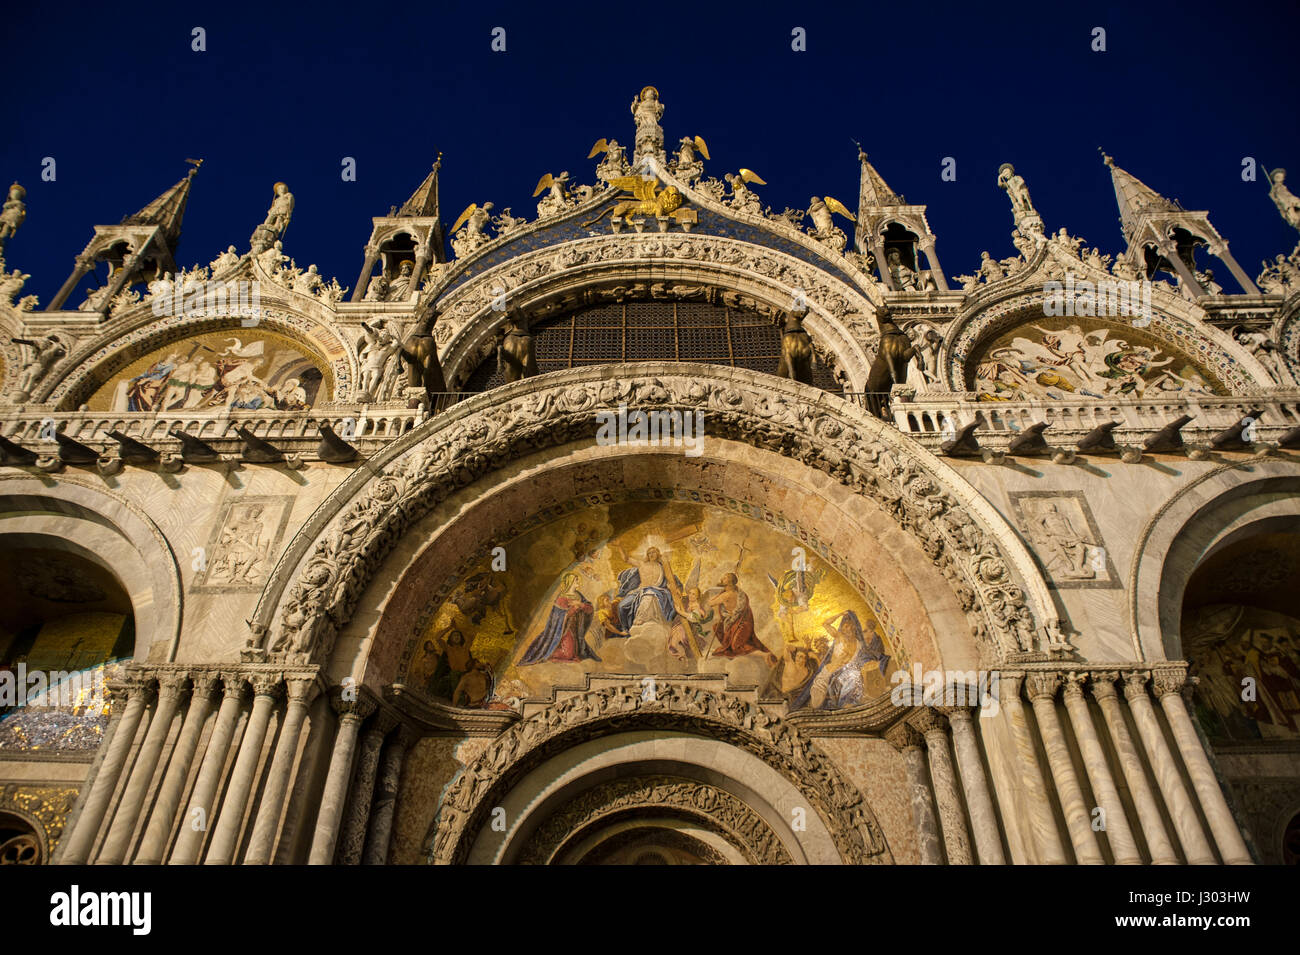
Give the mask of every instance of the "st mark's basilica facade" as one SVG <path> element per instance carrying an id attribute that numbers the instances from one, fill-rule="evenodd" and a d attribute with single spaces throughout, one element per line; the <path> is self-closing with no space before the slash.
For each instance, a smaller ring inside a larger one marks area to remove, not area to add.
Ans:
<path id="1" fill-rule="evenodd" d="M 1247 272 L 1209 219 L 1160 195 L 1160 169 L 1131 173 L 1104 156 L 1123 228 L 1119 242 L 1046 229 L 1024 178 L 1008 163 L 987 184 L 1005 190 L 1016 256 L 943 271 L 925 207 L 890 190 L 888 156 L 859 154 L 860 180 L 780 215 L 765 207 L 759 173 L 715 169 L 704 136 L 665 136 L 664 107 L 651 86 L 633 98 L 627 141 L 598 140 L 586 174 L 552 173 L 538 182 L 536 215 L 517 215 L 483 198 L 453 220 L 438 207 L 439 161 L 405 204 L 375 218 L 358 280 L 326 278 L 288 258 L 293 191 L 276 182 L 266 220 L 206 265 L 181 269 L 173 256 L 197 168 L 135 215 L 95 228 L 66 283 L 49 303 L 23 292 L 25 192 L 15 184 L 0 216 L 0 358 L 0 689 L 0 863 L 221 864 L 1295 863 L 1300 842 L 1300 251 Z M 1300 205 L 1277 170 L 1257 211 L 1300 227 Z"/>

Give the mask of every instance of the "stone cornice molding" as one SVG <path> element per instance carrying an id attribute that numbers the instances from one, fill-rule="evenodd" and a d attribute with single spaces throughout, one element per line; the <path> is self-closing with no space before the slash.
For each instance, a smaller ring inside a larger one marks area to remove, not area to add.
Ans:
<path id="1" fill-rule="evenodd" d="M 881 421 L 841 399 L 808 386 L 744 370 L 674 363 L 643 364 L 572 369 L 518 382 L 458 404 L 396 442 L 350 476 L 312 516 L 287 549 L 269 579 L 251 621 L 250 657 L 278 648 L 285 664 L 304 664 L 328 658 L 335 634 L 349 619 L 377 566 L 411 525 L 452 492 L 538 449 L 595 439 L 597 411 L 628 407 L 701 412 L 707 435 L 746 442 L 822 470 L 862 495 L 874 499 L 918 542 L 949 579 L 978 639 L 992 658 L 1048 659 L 1048 650 L 1060 651 L 1054 606 L 1035 561 L 1001 515 L 951 468 Z"/>
<path id="2" fill-rule="evenodd" d="M 462 772 L 448 789 L 424 844 L 429 860 L 435 864 L 463 863 L 473 839 L 493 809 L 517 781 L 548 758 L 583 741 L 633 729 L 668 729 L 704 735 L 754 754 L 790 780 L 825 821 L 843 860 L 849 864 L 884 863 L 892 859 L 879 825 L 857 789 L 844 780 L 832 762 L 786 721 L 768 715 L 762 708 L 733 697 L 720 696 L 703 688 L 661 684 L 652 698 L 646 699 L 637 685 L 624 685 L 575 695 L 511 727 Z"/>

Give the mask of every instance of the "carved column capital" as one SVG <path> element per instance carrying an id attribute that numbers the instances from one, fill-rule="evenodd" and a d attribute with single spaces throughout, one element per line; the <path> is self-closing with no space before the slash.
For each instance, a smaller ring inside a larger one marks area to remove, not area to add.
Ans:
<path id="1" fill-rule="evenodd" d="M 968 724 L 972 723 L 974 716 L 974 707 L 964 706 L 945 706 L 936 708 L 939 713 L 943 714 L 949 723 L 955 723 Z"/>
<path id="2" fill-rule="evenodd" d="M 1159 669 L 1152 672 L 1153 691 L 1158 699 L 1172 693 L 1181 693 L 1186 689 L 1191 687 L 1185 671 L 1165 669 Z"/>
<path id="3" fill-rule="evenodd" d="M 908 718 L 907 722 L 926 737 L 929 738 L 936 734 L 946 735 L 948 731 L 948 720 L 933 707 L 923 707 Z"/>
<path id="4" fill-rule="evenodd" d="M 320 690 L 317 681 L 314 677 L 302 676 L 290 676 L 284 680 L 289 703 L 300 703 L 304 705 L 310 704 Z"/>
<path id="5" fill-rule="evenodd" d="M 338 716 L 341 723 L 346 722 L 361 723 L 377 710 L 377 703 L 368 695 L 361 692 L 358 686 L 352 685 L 348 687 L 336 686 L 330 692 L 330 704 Z"/>
<path id="6" fill-rule="evenodd" d="M 1114 671 L 1102 671 L 1089 674 L 1089 685 L 1093 696 L 1097 699 L 1112 699 L 1117 696 L 1116 683 L 1120 675 Z"/>
<path id="7" fill-rule="evenodd" d="M 224 671 L 220 674 L 223 687 L 223 695 L 227 698 L 242 699 L 247 691 L 248 682 L 246 676 L 236 671 Z"/>
<path id="8" fill-rule="evenodd" d="M 259 673 L 251 676 L 249 681 L 252 685 L 255 697 L 265 697 L 278 698 L 283 691 L 284 683 L 282 675 L 278 673 Z"/>
<path id="9" fill-rule="evenodd" d="M 216 671 L 203 670 L 190 673 L 190 679 L 192 684 L 193 696 L 200 698 L 211 698 L 216 694 L 218 687 L 221 682 L 221 674 Z"/>
<path id="10" fill-rule="evenodd" d="M 999 674 L 998 680 L 999 700 L 1010 699 L 1019 701 L 1026 674 L 1018 671 L 1008 672 L 1004 671 Z"/>
<path id="11" fill-rule="evenodd" d="M 1066 699 L 1072 701 L 1084 698 L 1084 690 L 1089 681 L 1089 673 L 1081 671 L 1072 671 L 1064 674 L 1063 694 Z"/>
<path id="12" fill-rule="evenodd" d="M 1054 700 L 1061 683 L 1061 675 L 1053 672 L 1035 672 L 1027 675 L 1027 692 L 1031 702 L 1035 702 L 1040 698 L 1046 698 L 1050 700 Z"/>
<path id="13" fill-rule="evenodd" d="M 1152 675 L 1146 671 L 1132 671 L 1123 674 L 1124 690 L 1125 696 L 1130 702 L 1139 698 L 1145 698 L 1147 693 L 1146 685 Z"/>
<path id="14" fill-rule="evenodd" d="M 367 735 L 375 735 L 381 738 L 385 737 L 395 728 L 402 723 L 401 717 L 388 708 L 381 708 L 375 717 L 367 728 Z"/>
<path id="15" fill-rule="evenodd" d="M 884 733 L 884 739 L 899 752 L 905 752 L 915 749 L 919 750 L 924 747 L 922 733 L 905 720 L 897 723 Z"/>

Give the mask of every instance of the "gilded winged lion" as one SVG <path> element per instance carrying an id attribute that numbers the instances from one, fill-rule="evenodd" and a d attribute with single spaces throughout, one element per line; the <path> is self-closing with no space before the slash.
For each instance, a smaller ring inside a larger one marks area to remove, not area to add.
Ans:
<path id="1" fill-rule="evenodd" d="M 632 194 L 635 198 L 624 199 L 582 225 L 588 227 L 598 222 L 607 214 L 619 217 L 637 214 L 656 217 L 663 217 L 669 215 L 682 205 L 683 198 L 675 186 L 669 186 L 661 192 L 657 192 L 658 181 L 655 177 L 625 176 L 609 178 L 610 184 Z"/>

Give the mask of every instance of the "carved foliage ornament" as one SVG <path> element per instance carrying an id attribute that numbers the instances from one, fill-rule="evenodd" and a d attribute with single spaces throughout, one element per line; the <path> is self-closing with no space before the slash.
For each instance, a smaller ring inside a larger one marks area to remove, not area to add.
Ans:
<path id="1" fill-rule="evenodd" d="M 938 478 L 883 436 L 882 426 L 825 397 L 815 406 L 790 395 L 733 380 L 710 382 L 699 377 L 631 377 L 586 381 L 539 390 L 474 412 L 470 404 L 433 420 L 424 439 L 397 458 L 324 530 L 282 601 L 275 639 L 267 646 L 266 625 L 255 626 L 248 646 L 294 664 L 327 659 L 338 631 L 351 617 L 362 592 L 382 560 L 411 525 L 456 490 L 539 449 L 595 440 L 598 413 L 623 406 L 703 413 L 710 436 L 741 441 L 829 473 L 842 484 L 877 501 L 917 541 L 950 582 L 971 623 L 972 632 L 992 660 L 1049 647 L 1037 647 L 1033 615 L 998 546 Z"/>
<path id="2" fill-rule="evenodd" d="M 652 699 L 645 699 L 639 686 L 627 685 L 576 695 L 508 729 L 449 786 L 425 847 L 432 864 L 458 864 L 464 862 L 475 834 L 516 781 L 546 759 L 581 742 L 627 729 L 652 727 L 697 732 L 752 753 L 792 781 L 826 823 L 842 859 L 849 864 L 887 863 L 892 861 L 881 830 L 858 790 L 843 779 L 831 761 L 789 724 L 744 701 L 705 690 L 671 685 L 662 686 Z M 747 829 L 760 846 L 766 839 L 740 816 L 733 813 L 730 821 Z"/>

